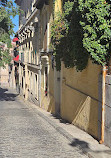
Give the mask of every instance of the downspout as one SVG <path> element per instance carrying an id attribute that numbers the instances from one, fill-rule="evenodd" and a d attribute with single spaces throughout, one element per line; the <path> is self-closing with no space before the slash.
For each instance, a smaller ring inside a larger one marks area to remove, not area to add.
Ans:
<path id="1" fill-rule="evenodd" d="M 106 69 L 107 71 L 106 66 L 103 66 L 102 75 L 102 116 L 101 129 L 101 138 L 100 142 L 99 140 L 100 144 L 104 143 L 104 134 L 105 120 L 105 95 L 106 91 L 105 87 L 106 77 Z"/>

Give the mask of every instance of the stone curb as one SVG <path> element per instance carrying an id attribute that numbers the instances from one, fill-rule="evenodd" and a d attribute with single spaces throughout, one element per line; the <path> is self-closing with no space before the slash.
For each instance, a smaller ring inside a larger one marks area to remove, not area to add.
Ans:
<path id="1" fill-rule="evenodd" d="M 38 113 L 37 111 L 38 115 L 44 119 L 52 126 L 61 134 L 71 142 L 72 142 L 72 141 L 74 137 L 61 127 L 57 125 L 49 118 L 47 117 L 49 116 L 44 115 L 42 112 L 38 111 Z M 92 154 L 84 149 L 86 146 L 86 144 L 83 145 L 82 143 L 82 147 L 79 145 L 78 146 L 78 147 L 80 151 L 80 147 L 81 149 L 84 154 L 90 158 L 94 158 L 96 157 L 92 155 L 94 154 Z M 84 145 L 84 148 L 82 148 L 83 147 Z"/>

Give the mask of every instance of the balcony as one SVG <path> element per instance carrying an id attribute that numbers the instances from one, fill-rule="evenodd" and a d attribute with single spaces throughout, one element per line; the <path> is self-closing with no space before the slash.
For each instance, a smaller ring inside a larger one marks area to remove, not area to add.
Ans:
<path id="1" fill-rule="evenodd" d="M 36 0 L 35 5 L 34 3 L 34 7 L 38 8 L 36 9 L 41 9 L 45 3 L 45 5 L 48 5 L 49 4 L 49 0 Z"/>

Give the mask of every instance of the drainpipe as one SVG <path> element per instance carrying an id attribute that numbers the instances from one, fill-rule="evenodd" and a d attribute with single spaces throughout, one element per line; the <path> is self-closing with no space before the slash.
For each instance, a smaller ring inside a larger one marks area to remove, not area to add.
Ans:
<path id="1" fill-rule="evenodd" d="M 107 71 L 106 66 L 103 66 L 102 75 L 102 117 L 101 130 L 101 138 L 100 142 L 99 140 L 100 144 L 104 143 L 104 133 L 105 119 L 105 89 L 106 75 L 106 69 Z"/>

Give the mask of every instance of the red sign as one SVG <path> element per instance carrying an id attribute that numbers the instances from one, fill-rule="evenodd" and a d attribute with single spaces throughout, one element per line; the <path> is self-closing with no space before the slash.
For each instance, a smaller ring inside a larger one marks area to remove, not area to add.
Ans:
<path id="1" fill-rule="evenodd" d="M 18 61 L 19 59 L 19 55 L 18 55 L 14 58 L 13 59 L 14 61 Z"/>
<path id="2" fill-rule="evenodd" d="M 19 41 L 19 40 L 16 36 L 13 40 L 13 42 Z"/>

